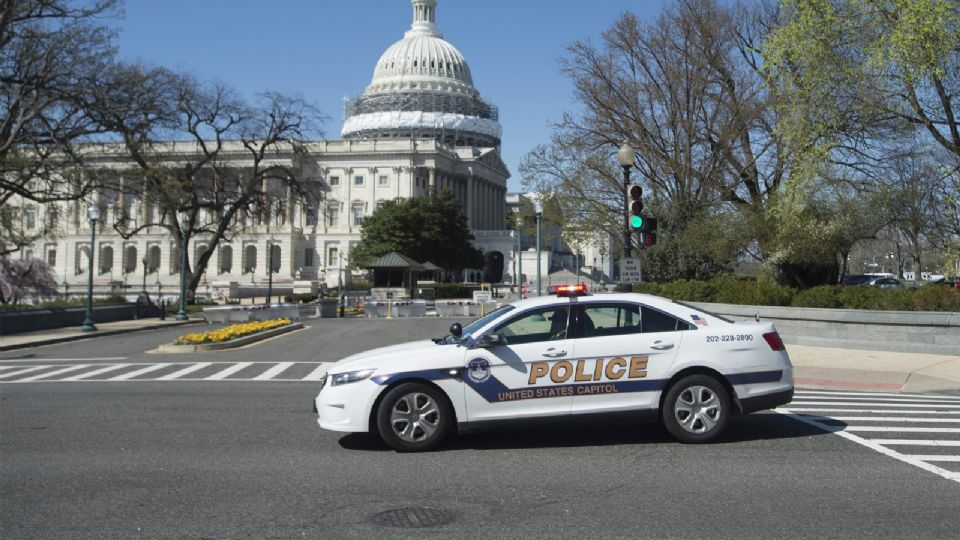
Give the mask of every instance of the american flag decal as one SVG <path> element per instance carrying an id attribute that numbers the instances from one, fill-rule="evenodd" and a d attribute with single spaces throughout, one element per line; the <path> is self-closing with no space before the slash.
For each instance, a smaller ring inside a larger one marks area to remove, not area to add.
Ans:
<path id="1" fill-rule="evenodd" d="M 708 326 L 708 322 L 703 318 L 702 318 L 697 315 L 691 315 L 691 318 L 696 325 L 703 326 Z"/>

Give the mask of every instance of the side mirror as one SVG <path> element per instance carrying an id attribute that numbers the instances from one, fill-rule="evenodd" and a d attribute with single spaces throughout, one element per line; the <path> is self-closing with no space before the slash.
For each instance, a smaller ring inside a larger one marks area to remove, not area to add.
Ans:
<path id="1" fill-rule="evenodd" d="M 457 339 L 461 338 L 463 331 L 462 325 L 459 323 L 453 323 L 450 327 L 449 331 L 452 336 Z"/>
<path id="2" fill-rule="evenodd" d="M 475 343 L 474 348 L 491 348 L 499 346 L 504 344 L 504 342 L 501 335 L 497 334 L 488 334 L 483 336 Z"/>

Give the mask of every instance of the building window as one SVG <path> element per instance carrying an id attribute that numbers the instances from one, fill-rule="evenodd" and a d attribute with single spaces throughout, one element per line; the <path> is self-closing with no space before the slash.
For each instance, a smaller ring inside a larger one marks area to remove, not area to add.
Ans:
<path id="1" fill-rule="evenodd" d="M 329 185 L 332 186 L 339 186 L 340 184 L 340 178 L 337 176 L 331 176 L 329 180 Z"/>
<path id="2" fill-rule="evenodd" d="M 361 226 L 363 222 L 364 216 L 364 205 L 360 204 L 356 204 L 352 206 L 353 222 L 353 226 Z"/>
<path id="3" fill-rule="evenodd" d="M 339 247 L 329 247 L 327 255 L 327 266 L 337 266 L 339 263 L 338 259 L 339 257 Z"/>
<path id="4" fill-rule="evenodd" d="M 389 177 L 385 175 L 380 175 L 378 181 L 378 185 L 382 187 L 390 186 L 389 185 Z"/>
<path id="5" fill-rule="evenodd" d="M 339 225 L 339 204 L 331 204 L 326 207 L 326 218 L 327 226 L 333 227 Z"/>
<path id="6" fill-rule="evenodd" d="M 318 208 L 314 206 L 315 207 L 308 207 L 306 210 L 306 224 L 309 226 L 316 226 L 318 223 Z"/>
<path id="7" fill-rule="evenodd" d="M 32 249 L 26 249 L 24 252 L 24 260 L 29 261 L 33 259 L 34 258 L 33 251 Z"/>
<path id="8" fill-rule="evenodd" d="M 137 267 L 137 256 L 138 254 L 136 246 L 129 246 L 125 249 L 124 266 L 124 273 L 132 273 L 136 271 Z"/>
<path id="9" fill-rule="evenodd" d="M 36 211 L 32 209 L 27 209 L 25 212 L 25 225 L 27 229 L 34 229 L 36 225 Z"/>
<path id="10" fill-rule="evenodd" d="M 363 186 L 365 181 L 364 177 L 362 176 L 355 176 L 354 179 L 354 185 L 357 186 Z"/>
<path id="11" fill-rule="evenodd" d="M 45 216 L 46 222 L 46 228 L 49 230 L 55 230 L 57 227 L 59 219 L 59 208 L 52 204 L 47 207 Z"/>
<path id="12" fill-rule="evenodd" d="M 47 253 L 47 264 L 52 268 L 56 267 L 56 249 L 49 249 Z"/>
<path id="13" fill-rule="evenodd" d="M 244 267 L 243 269 L 245 274 L 248 273 L 253 274 L 257 266 L 257 248 L 252 245 L 246 246 L 245 253 Z"/>
<path id="14" fill-rule="evenodd" d="M 314 265 L 315 250 L 312 248 L 306 248 L 304 252 L 304 266 L 309 267 L 313 267 Z"/>
<path id="15" fill-rule="evenodd" d="M 231 246 L 223 246 L 220 251 L 220 273 L 224 274 L 232 272 L 233 252 Z"/>
<path id="16" fill-rule="evenodd" d="M 160 267 L 161 253 L 161 247 L 154 245 L 149 248 L 148 251 L 149 273 L 154 273 L 158 271 Z"/>
<path id="17" fill-rule="evenodd" d="M 100 275 L 112 273 L 113 269 L 114 249 L 110 246 L 101 247 L 100 254 Z"/>

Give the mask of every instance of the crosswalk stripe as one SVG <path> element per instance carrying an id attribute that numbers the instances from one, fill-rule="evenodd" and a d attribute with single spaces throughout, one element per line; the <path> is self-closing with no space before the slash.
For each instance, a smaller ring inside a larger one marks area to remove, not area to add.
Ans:
<path id="1" fill-rule="evenodd" d="M 301 380 L 306 381 L 320 381 L 326 373 L 329 368 L 330 367 L 326 365 L 322 364 L 315 369 L 309 374 Z"/>
<path id="2" fill-rule="evenodd" d="M 930 403 L 956 405 L 960 406 L 960 400 L 934 400 L 919 398 L 909 398 L 905 399 L 881 397 L 868 397 L 860 398 L 856 397 L 840 396 L 834 399 L 830 396 L 798 396 L 794 395 L 794 402 L 800 402 L 820 400 L 828 400 L 836 402 L 855 402 L 890 403 Z"/>
<path id="3" fill-rule="evenodd" d="M 841 417 L 829 416 L 828 419 L 846 422 L 851 421 L 890 422 L 925 423 L 960 423 L 960 417 L 956 418 L 923 418 L 901 417 L 874 417 L 870 416 L 854 417 Z"/>
<path id="4" fill-rule="evenodd" d="M 950 462 L 960 462 L 960 456 L 934 455 L 908 455 L 907 457 L 921 461 L 927 461 Z"/>
<path id="5" fill-rule="evenodd" d="M 26 368 L 11 372 L 5 373 L 0 375 L 0 379 L 5 378 L 14 377 L 19 375 L 36 371 L 49 368 L 53 366 L 43 365 L 45 366 L 35 366 Z"/>
<path id="6" fill-rule="evenodd" d="M 795 396 L 821 396 L 825 397 L 830 396 L 870 397 L 912 398 L 917 398 L 927 400 L 935 400 L 960 401 L 960 397 L 927 395 L 919 394 L 883 393 L 853 392 L 837 392 L 825 391 L 799 390 L 795 392 Z"/>
<path id="7" fill-rule="evenodd" d="M 883 432 L 938 433 L 960 433 L 960 428 L 917 427 L 901 427 L 879 426 L 849 426 L 842 428 L 846 431 L 867 432 Z"/>
<path id="8" fill-rule="evenodd" d="M 835 406 L 842 405 L 857 406 L 890 407 L 913 408 L 923 408 L 934 407 L 946 409 L 960 409 L 960 404 L 952 404 L 930 403 L 923 404 L 901 403 L 885 403 L 873 402 L 869 403 L 836 401 L 802 401 L 794 400 L 792 404 L 807 406 Z"/>
<path id="9" fill-rule="evenodd" d="M 246 368 L 254 364 L 250 362 L 242 362 L 234 365 L 206 378 L 205 380 L 221 380 Z"/>
<path id="10" fill-rule="evenodd" d="M 71 377 L 63 379 L 61 380 L 66 381 L 76 381 L 81 380 L 98 375 L 112 371 L 114 371 L 128 367 L 129 367 L 129 364 L 116 364 L 118 365 L 113 365 L 102 368 Z"/>
<path id="11" fill-rule="evenodd" d="M 269 369 L 260 375 L 254 378 L 253 380 L 268 380 L 273 378 L 292 366 L 295 363 L 291 362 L 283 362 L 285 363 L 280 363 L 273 367 Z"/>
<path id="12" fill-rule="evenodd" d="M 170 366 L 172 364 L 154 364 L 141 369 L 130 372 L 106 380 L 109 381 L 126 381 L 138 376 Z"/>
<path id="13" fill-rule="evenodd" d="M 922 440 L 914 439 L 871 439 L 870 442 L 880 445 L 896 445 L 919 446 L 952 447 L 960 447 L 960 440 L 930 440 L 926 439 Z"/>
<path id="14" fill-rule="evenodd" d="M 211 361 L 204 363 L 198 363 L 156 379 L 159 381 L 165 381 L 174 380 L 212 365 Z"/>
<path id="15" fill-rule="evenodd" d="M 853 409 L 843 408 L 813 407 L 809 408 L 803 407 L 797 407 L 787 406 L 785 408 L 795 412 L 832 412 L 855 413 L 908 414 L 960 414 L 958 411 L 935 410 L 897 410 L 875 409 Z"/>
<path id="16" fill-rule="evenodd" d="M 74 371 L 91 367 L 90 365 L 77 365 L 75 366 L 71 366 L 50 372 L 43 373 L 15 381 L 16 382 L 30 382 L 37 381 L 41 379 L 55 376 Z"/>

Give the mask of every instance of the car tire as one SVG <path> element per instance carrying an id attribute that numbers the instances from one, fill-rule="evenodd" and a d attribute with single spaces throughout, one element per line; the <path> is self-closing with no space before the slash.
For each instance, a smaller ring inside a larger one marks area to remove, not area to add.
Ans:
<path id="1" fill-rule="evenodd" d="M 694 444 L 712 442 L 722 435 L 726 429 L 732 412 L 730 396 L 724 385 L 714 377 L 707 375 L 691 375 L 679 380 L 669 388 L 663 403 L 661 418 L 668 432 L 681 443 Z"/>
<path id="2" fill-rule="evenodd" d="M 436 448 L 449 434 L 453 419 L 452 409 L 444 393 L 435 387 L 420 383 L 403 383 L 389 390 L 380 402 L 376 415 L 376 423 L 379 434 L 386 444 L 399 452 L 421 452 Z"/>

